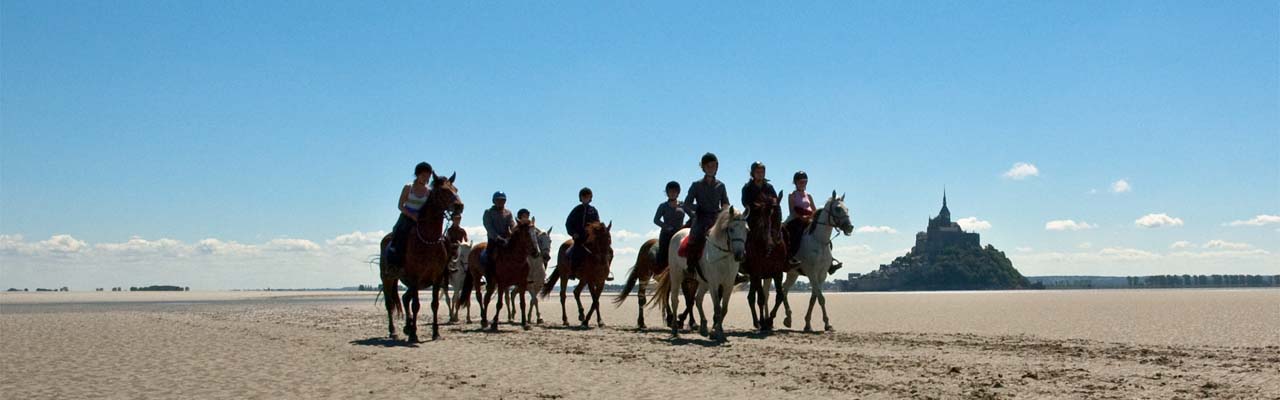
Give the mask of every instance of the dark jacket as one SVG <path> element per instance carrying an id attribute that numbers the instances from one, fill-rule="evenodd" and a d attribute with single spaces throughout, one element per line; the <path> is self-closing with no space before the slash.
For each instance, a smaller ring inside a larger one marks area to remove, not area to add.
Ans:
<path id="1" fill-rule="evenodd" d="M 566 229 L 569 235 L 577 240 L 583 239 L 586 233 L 585 228 L 588 223 L 595 222 L 599 222 L 600 218 L 597 210 L 594 206 L 578 204 L 570 213 L 566 221 Z"/>
<path id="2" fill-rule="evenodd" d="M 699 179 L 691 184 L 684 202 L 683 207 L 686 213 L 695 219 L 705 221 L 713 219 L 719 212 L 722 207 L 730 203 L 725 186 L 722 182 L 717 179 L 712 183 L 708 183 L 703 179 Z"/>
<path id="3" fill-rule="evenodd" d="M 756 186 L 750 179 L 743 187 L 741 191 L 741 196 L 742 205 L 749 210 L 759 198 L 759 196 L 763 193 L 767 196 L 776 199 L 778 193 L 768 180 L 765 180 L 764 184 L 760 186 Z"/>

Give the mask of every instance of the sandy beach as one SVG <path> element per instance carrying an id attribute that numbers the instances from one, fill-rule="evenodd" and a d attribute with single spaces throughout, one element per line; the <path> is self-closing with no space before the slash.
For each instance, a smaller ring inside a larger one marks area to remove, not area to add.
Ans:
<path id="1" fill-rule="evenodd" d="M 796 325 L 764 338 L 751 332 L 744 294 L 737 293 L 727 321 L 729 342 L 716 344 L 690 332 L 676 338 L 658 328 L 658 313 L 647 313 L 648 331 L 636 331 L 634 297 L 620 307 L 604 306 L 606 328 L 561 328 L 558 298 L 549 298 L 541 307 L 547 323 L 525 331 L 507 324 L 499 334 L 477 332 L 478 324 L 448 325 L 442 329 L 443 340 L 410 345 L 385 339 L 385 314 L 370 293 L 336 292 L 29 293 L 0 294 L 0 391 L 7 398 L 467 398 L 671 398 L 675 397 L 768 398 L 1280 398 L 1280 290 L 1153 290 L 1135 291 L 950 292 L 830 294 L 827 301 L 835 333 L 800 333 L 808 295 L 793 295 Z M 822 326 L 815 308 L 814 326 Z"/>

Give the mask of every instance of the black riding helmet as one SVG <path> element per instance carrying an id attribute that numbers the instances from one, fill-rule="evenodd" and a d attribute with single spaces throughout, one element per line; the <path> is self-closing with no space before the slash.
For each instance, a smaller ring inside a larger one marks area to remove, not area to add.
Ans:
<path id="1" fill-rule="evenodd" d="M 700 162 L 700 166 L 704 166 L 709 163 L 714 162 L 718 162 L 718 158 L 715 154 L 708 152 L 703 155 Z"/>
<path id="2" fill-rule="evenodd" d="M 671 181 L 666 184 L 665 189 L 667 191 L 668 191 L 674 190 L 678 192 L 682 189 L 679 183 L 675 181 Z"/>
<path id="3" fill-rule="evenodd" d="M 420 162 L 415 166 L 414 173 L 414 177 L 424 172 L 431 173 L 433 172 L 433 168 L 429 163 L 425 162 Z"/>
<path id="4" fill-rule="evenodd" d="M 760 169 L 766 169 L 766 167 L 764 163 L 760 161 L 756 161 L 751 164 L 751 166 L 749 172 L 749 176 L 753 175 L 755 170 Z"/>
<path id="5" fill-rule="evenodd" d="M 807 180 L 808 176 L 806 172 L 804 171 L 797 171 L 793 176 L 793 183 L 797 183 L 801 180 Z"/>
<path id="6" fill-rule="evenodd" d="M 580 190 L 578 194 L 580 198 L 584 196 L 591 195 L 593 194 L 591 189 L 589 187 L 585 187 L 581 189 Z"/>

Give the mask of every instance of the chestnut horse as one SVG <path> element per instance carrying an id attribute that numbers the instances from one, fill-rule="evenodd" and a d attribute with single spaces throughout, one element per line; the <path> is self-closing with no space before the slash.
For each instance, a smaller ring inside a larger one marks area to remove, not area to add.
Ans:
<path id="1" fill-rule="evenodd" d="M 598 328 L 604 326 L 599 309 L 600 297 L 609 274 L 609 269 L 613 256 L 611 245 L 611 222 L 607 225 L 597 222 L 593 222 L 586 225 L 586 242 L 579 250 L 589 253 L 582 259 L 582 264 L 575 275 L 579 282 L 574 291 L 574 298 L 578 305 L 579 319 L 582 327 L 588 327 L 591 315 L 595 314 Z M 566 290 L 571 264 L 571 260 L 568 251 L 573 244 L 573 239 L 563 242 L 558 251 L 557 264 L 546 282 L 541 294 L 544 298 L 549 295 L 558 280 L 560 287 L 560 296 L 562 308 L 562 324 L 568 325 L 567 314 L 565 310 Z M 590 291 L 593 302 L 592 307 L 585 314 L 580 297 L 584 284 Z"/>
<path id="2" fill-rule="evenodd" d="M 746 246 L 746 258 L 742 265 L 743 272 L 750 277 L 750 291 L 748 295 L 748 304 L 751 311 L 753 323 L 761 333 L 772 332 L 775 313 L 771 312 L 768 306 L 768 287 L 765 280 L 772 280 L 777 292 L 775 302 L 781 302 L 786 295 L 783 285 L 783 274 L 791 269 L 787 257 L 788 252 L 783 234 L 783 226 L 777 200 L 783 197 L 780 191 L 777 197 L 767 196 L 763 192 L 750 209 L 748 222 L 749 230 Z"/>
<path id="3" fill-rule="evenodd" d="M 533 218 L 535 240 L 539 250 L 539 256 L 529 258 L 529 269 L 528 286 L 524 292 L 518 292 L 513 288 L 509 289 L 506 300 L 508 309 L 508 322 L 512 322 L 514 318 L 515 296 L 523 296 L 528 292 L 530 301 L 526 318 L 538 324 L 545 323 L 540 314 L 538 295 L 542 290 L 546 276 L 546 267 L 550 260 L 551 232 L 554 228 L 544 232 L 536 226 L 536 218 Z M 537 313 L 535 320 L 533 315 Z"/>
<path id="4" fill-rule="evenodd" d="M 440 293 L 447 284 L 450 257 L 443 228 L 447 213 L 457 214 L 462 212 L 464 206 L 453 183 L 456 178 L 456 173 L 446 179 L 433 174 L 431 191 L 424 205 L 419 211 L 415 225 L 408 233 L 403 264 L 399 269 L 395 267 L 386 260 L 379 261 L 388 320 L 389 337 L 396 339 L 393 316 L 407 308 L 404 331 L 410 342 L 417 343 L 417 317 L 420 307 L 418 290 L 432 287 L 432 340 L 439 339 L 438 309 Z M 392 238 L 390 233 L 382 239 L 382 248 L 386 248 Z M 404 283 L 407 289 L 402 298 L 398 294 L 399 283 Z"/>
<path id="5" fill-rule="evenodd" d="M 650 239 L 642 244 L 635 263 L 628 273 L 628 277 L 620 294 L 614 298 L 613 302 L 618 308 L 622 305 L 633 289 L 637 292 L 638 302 L 637 327 L 642 330 L 647 328 L 644 318 L 644 309 L 647 303 L 646 292 L 650 280 L 657 280 L 667 269 L 657 263 L 658 252 L 657 239 Z M 697 281 L 692 277 L 686 277 L 682 290 L 686 300 L 686 310 L 681 316 L 681 321 L 692 314 L 694 296 L 697 288 Z M 690 319 L 690 328 L 694 330 L 694 320 Z M 668 317 L 663 314 L 664 320 Z M 677 251 L 675 248 L 669 251 Z"/>
<path id="6" fill-rule="evenodd" d="M 481 329 L 487 326 L 487 314 L 489 302 L 497 292 L 496 306 L 492 323 L 489 327 L 491 331 L 497 332 L 504 299 L 508 294 L 507 288 L 514 287 L 516 293 L 522 293 L 528 289 L 529 258 L 540 258 L 541 254 L 536 243 L 532 223 L 518 223 L 506 244 L 489 250 L 497 252 L 492 255 L 492 265 L 484 267 L 485 293 L 481 306 Z M 520 296 L 521 327 L 528 330 L 524 297 Z M 482 254 L 486 244 L 482 244 L 476 247 Z M 478 264 L 480 254 L 476 254 L 473 260 Z M 468 288 L 464 282 L 464 298 Z"/>

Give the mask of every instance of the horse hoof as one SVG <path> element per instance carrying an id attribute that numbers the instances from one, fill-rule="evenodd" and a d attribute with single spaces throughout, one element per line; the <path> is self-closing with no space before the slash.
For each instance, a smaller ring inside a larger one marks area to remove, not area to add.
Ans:
<path id="1" fill-rule="evenodd" d="M 785 327 L 790 328 L 792 327 L 792 321 L 790 317 L 788 317 L 784 319 L 783 324 Z"/>
<path id="2" fill-rule="evenodd" d="M 698 331 L 700 335 L 704 337 L 708 337 L 709 335 L 709 333 L 707 329 L 705 328 L 700 328 Z"/>
<path id="3" fill-rule="evenodd" d="M 834 328 L 830 325 L 828 325 L 823 329 L 827 332 L 834 332 Z"/>
<path id="4" fill-rule="evenodd" d="M 439 341 L 441 338 L 439 334 L 433 334 L 432 337 L 432 341 Z"/>
<path id="5" fill-rule="evenodd" d="M 543 319 L 539 319 L 535 322 L 538 324 L 540 324 L 538 325 L 544 324 L 544 320 Z"/>
<path id="6" fill-rule="evenodd" d="M 645 324 L 641 323 L 639 323 L 637 327 L 639 331 L 640 330 L 645 330 L 646 328 Z"/>
<path id="7" fill-rule="evenodd" d="M 531 329 L 528 325 L 522 325 L 522 329 L 526 331 L 527 331 Z"/>
<path id="8" fill-rule="evenodd" d="M 810 326 L 805 326 L 803 330 L 803 332 L 807 333 L 811 333 L 813 332 Z"/>

